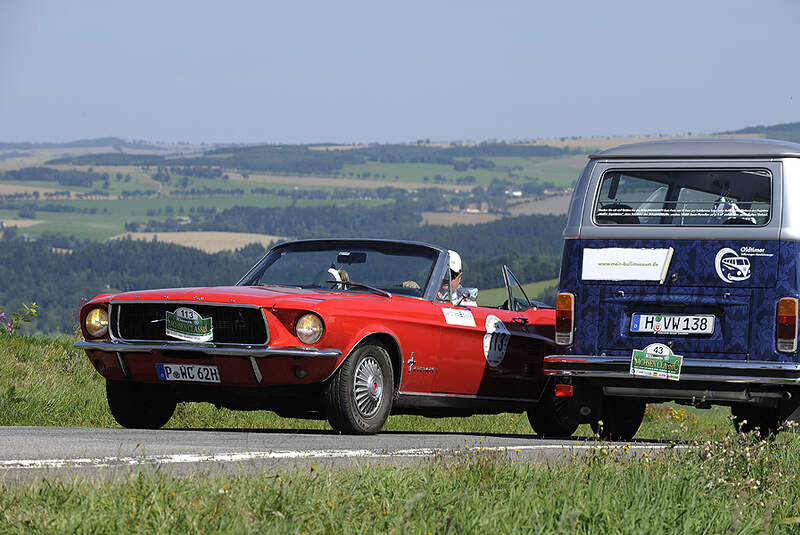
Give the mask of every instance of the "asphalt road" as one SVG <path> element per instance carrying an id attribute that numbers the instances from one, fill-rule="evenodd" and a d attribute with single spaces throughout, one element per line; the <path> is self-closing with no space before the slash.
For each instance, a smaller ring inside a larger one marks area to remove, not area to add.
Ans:
<path id="1" fill-rule="evenodd" d="M 279 470 L 304 470 L 346 466 L 359 463 L 379 463 L 394 464 L 417 463 L 440 456 L 494 454 L 516 461 L 557 461 L 585 454 L 598 447 L 623 448 L 625 444 L 596 443 L 593 439 L 555 440 L 528 435 L 493 435 L 384 432 L 373 436 L 356 436 L 336 435 L 330 432 L 297 432 L 281 430 L 140 430 L 93 428 L 0 427 L 0 481 L 10 482 L 43 477 L 112 477 L 132 471 L 157 469 L 177 473 L 228 473 Z M 653 453 L 676 446 L 664 443 L 635 441 L 628 446 L 629 454 Z"/>

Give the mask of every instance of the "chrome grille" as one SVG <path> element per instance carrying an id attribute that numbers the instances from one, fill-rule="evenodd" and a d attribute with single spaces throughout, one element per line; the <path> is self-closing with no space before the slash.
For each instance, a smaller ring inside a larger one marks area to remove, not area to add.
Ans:
<path id="1" fill-rule="evenodd" d="M 165 335 L 165 320 L 167 311 L 173 312 L 179 307 L 188 307 L 204 317 L 212 317 L 213 342 L 254 345 L 262 345 L 268 342 L 268 332 L 264 316 L 259 308 L 251 307 L 208 305 L 204 304 L 172 302 L 168 303 L 132 303 L 112 304 L 110 322 L 112 333 L 116 338 L 129 341 L 178 341 Z"/>

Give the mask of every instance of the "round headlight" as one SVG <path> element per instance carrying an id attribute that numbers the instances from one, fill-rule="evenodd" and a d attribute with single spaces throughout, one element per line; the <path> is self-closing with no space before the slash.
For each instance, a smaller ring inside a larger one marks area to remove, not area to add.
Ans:
<path id="1" fill-rule="evenodd" d="M 91 336 L 96 338 L 105 335 L 108 330 L 108 316 L 105 308 L 93 308 L 87 315 L 84 322 L 87 331 Z"/>
<path id="2" fill-rule="evenodd" d="M 324 325 L 322 319 L 315 314 L 308 313 L 301 316 L 297 321 L 295 327 L 295 331 L 298 338 L 305 344 L 314 344 L 322 337 L 324 330 Z"/>

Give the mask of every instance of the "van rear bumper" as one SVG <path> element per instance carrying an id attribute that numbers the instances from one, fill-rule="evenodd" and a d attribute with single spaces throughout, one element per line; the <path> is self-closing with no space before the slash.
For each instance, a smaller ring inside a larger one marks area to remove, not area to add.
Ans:
<path id="1" fill-rule="evenodd" d="M 635 376 L 630 373 L 631 357 L 602 357 L 586 355 L 552 355 L 544 357 L 543 370 L 545 375 L 560 377 L 578 377 L 588 379 L 604 379 L 646 381 L 655 385 L 675 385 L 686 381 L 720 383 L 800 386 L 800 364 L 794 363 L 749 362 L 733 361 L 687 359 L 683 361 L 679 381 L 671 381 L 663 379 Z"/>

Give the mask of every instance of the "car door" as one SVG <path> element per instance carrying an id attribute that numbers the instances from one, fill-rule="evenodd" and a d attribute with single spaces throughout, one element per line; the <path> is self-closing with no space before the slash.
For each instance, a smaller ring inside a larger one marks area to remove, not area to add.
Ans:
<path id="1" fill-rule="evenodd" d="M 459 306 L 446 302 L 433 303 L 440 309 L 442 326 L 434 391 L 440 393 L 462 394 L 490 398 L 511 398 L 525 400 L 535 400 L 539 397 L 542 378 L 541 369 L 542 357 L 551 343 L 546 334 L 547 328 L 540 327 L 541 316 L 524 293 L 516 279 L 507 267 L 502 266 L 508 298 L 503 307 Z"/>

